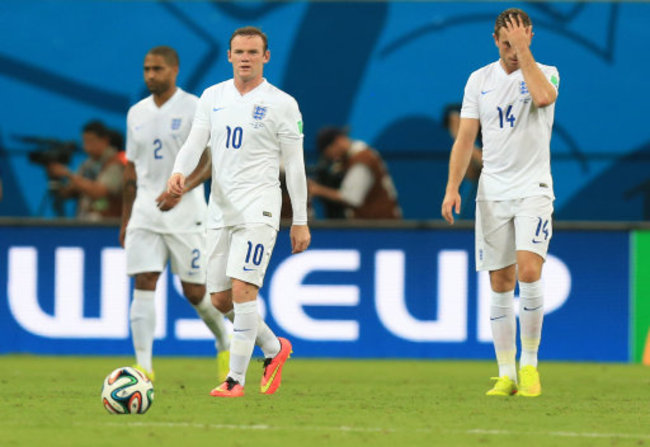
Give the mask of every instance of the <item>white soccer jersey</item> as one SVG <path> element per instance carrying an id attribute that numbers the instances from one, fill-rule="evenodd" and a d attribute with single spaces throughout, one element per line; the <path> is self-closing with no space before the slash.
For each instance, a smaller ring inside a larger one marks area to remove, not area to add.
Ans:
<path id="1" fill-rule="evenodd" d="M 280 160 L 284 160 L 285 168 L 291 166 L 291 178 L 287 169 L 287 180 L 299 185 L 294 190 L 304 191 L 304 203 L 294 204 L 294 224 L 306 224 L 306 183 L 302 147 L 302 117 L 295 99 L 272 85 L 265 80 L 253 90 L 242 96 L 235 86 L 232 78 L 208 88 L 201 95 L 193 125 L 198 130 L 205 132 L 209 131 L 213 170 L 211 194 L 208 207 L 208 228 L 216 228 L 255 223 L 263 223 L 279 229 L 281 194 L 279 179 Z M 188 166 L 182 156 L 173 170 L 187 175 Z M 193 152 L 197 148 L 189 147 Z"/>
<path id="2" fill-rule="evenodd" d="M 189 133 L 198 98 L 178 88 L 172 97 L 159 108 L 155 103 L 152 96 L 147 97 L 130 108 L 127 117 L 127 136 L 126 155 L 128 160 L 134 163 L 137 176 L 137 193 L 128 225 L 129 228 L 143 228 L 162 233 L 204 231 L 204 223 L 207 206 L 202 184 L 183 195 L 181 200 L 171 211 L 163 212 L 157 208 L 156 198 L 167 189 L 167 181 L 171 174 L 176 156 Z"/>
<path id="3" fill-rule="evenodd" d="M 520 69 L 508 75 L 498 60 L 472 73 L 466 85 L 461 113 L 462 118 L 480 119 L 483 147 L 483 167 L 479 182 L 477 200 L 507 200 L 542 195 L 554 198 L 550 164 L 550 145 L 555 103 L 543 108 L 535 107 Z M 556 67 L 537 64 L 547 78 L 557 89 L 559 85 L 559 75 Z"/>

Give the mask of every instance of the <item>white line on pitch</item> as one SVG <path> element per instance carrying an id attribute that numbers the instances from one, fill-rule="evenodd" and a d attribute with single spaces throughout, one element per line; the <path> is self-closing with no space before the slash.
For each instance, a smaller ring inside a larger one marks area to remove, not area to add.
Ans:
<path id="1" fill-rule="evenodd" d="M 151 422 L 137 421 L 139 422 L 113 423 L 103 424 L 112 426 L 153 427 L 170 427 L 201 428 L 239 430 L 264 430 L 277 431 L 281 430 L 318 431 L 363 432 L 396 432 L 405 431 L 423 433 L 452 433 L 476 435 L 532 435 L 556 437 L 595 438 L 617 438 L 650 439 L 650 434 L 612 433 L 580 432 L 556 431 L 543 432 L 539 431 L 535 432 L 524 431 L 496 430 L 480 429 L 460 430 L 412 429 L 414 430 L 373 427 L 329 426 L 317 426 L 301 425 L 286 427 L 261 424 L 208 424 L 177 422 Z"/>
<path id="2" fill-rule="evenodd" d="M 287 427 L 266 425 L 264 424 L 253 424 L 249 425 L 241 424 L 208 424 L 176 422 L 126 422 L 125 424 L 115 423 L 108 423 L 103 425 L 115 426 L 152 427 L 169 427 L 200 428 L 242 430 L 284 430 L 317 431 L 365 432 L 393 432 L 396 430 L 390 429 L 367 427 L 361 427 L 339 426 L 335 427 L 321 426 L 307 426 L 303 425 Z"/>
<path id="3" fill-rule="evenodd" d="M 650 439 L 650 434 L 611 433 L 579 432 L 554 431 L 544 432 L 521 432 L 505 430 L 497 430 L 473 429 L 472 430 L 462 431 L 458 431 L 458 433 L 489 435 L 544 435 L 554 437 L 573 437 L 596 438 L 622 438 L 645 439 Z"/>

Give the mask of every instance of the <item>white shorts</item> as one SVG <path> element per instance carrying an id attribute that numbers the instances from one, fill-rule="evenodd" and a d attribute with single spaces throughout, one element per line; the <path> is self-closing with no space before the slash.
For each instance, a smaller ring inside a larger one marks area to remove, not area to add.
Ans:
<path id="1" fill-rule="evenodd" d="M 207 287 L 210 294 L 233 288 L 231 282 L 233 278 L 262 287 L 264 278 L 276 240 L 277 232 L 273 227 L 263 224 L 251 224 L 207 230 L 207 241 L 206 252 L 208 256 L 208 266 Z"/>
<path id="2" fill-rule="evenodd" d="M 162 272 L 169 259 L 172 272 L 178 275 L 183 282 L 201 284 L 205 284 L 206 276 L 206 263 L 204 257 L 205 234 L 201 232 L 181 233 L 159 233 L 141 228 L 127 229 L 125 241 L 127 272 L 130 276 L 147 272 Z"/>
<path id="3" fill-rule="evenodd" d="M 535 253 L 545 259 L 552 234 L 552 224 L 553 202 L 551 198 L 544 196 L 533 196 L 528 198 L 500 201 L 476 201 L 476 208 L 475 245 L 476 271 L 492 271 L 516 264 L 516 251 L 527 251 Z"/>

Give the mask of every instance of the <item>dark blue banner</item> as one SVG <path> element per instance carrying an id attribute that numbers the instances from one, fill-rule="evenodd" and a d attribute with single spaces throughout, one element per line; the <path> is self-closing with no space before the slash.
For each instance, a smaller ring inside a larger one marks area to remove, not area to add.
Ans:
<path id="1" fill-rule="evenodd" d="M 278 334 L 292 339 L 296 356 L 317 357 L 493 358 L 489 327 L 489 284 L 486 275 L 474 271 L 473 234 L 468 230 L 369 230 L 315 229 L 312 247 L 303 254 L 291 256 L 287 231 L 281 231 L 261 293 L 260 308 L 267 322 Z M 23 352 L 50 354 L 131 354 L 132 348 L 129 336 L 128 311 L 132 286 L 126 275 L 124 252 L 118 245 L 116 228 L 87 228 L 3 227 L 0 231 L 0 284 L 7 284 L 0 292 L 0 353 Z M 556 231 L 544 272 L 546 287 L 545 318 L 540 358 L 559 360 L 622 361 L 629 360 L 629 237 L 627 232 Z M 155 353 L 166 355 L 210 355 L 215 352 L 209 333 L 183 298 L 178 280 L 170 274 L 162 275 L 158 286 Z"/>

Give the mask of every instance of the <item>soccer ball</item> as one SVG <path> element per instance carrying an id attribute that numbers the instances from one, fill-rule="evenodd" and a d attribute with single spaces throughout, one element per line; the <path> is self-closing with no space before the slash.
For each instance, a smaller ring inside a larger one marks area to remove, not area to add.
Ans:
<path id="1" fill-rule="evenodd" d="M 153 402 L 154 396 L 154 391 L 152 382 L 141 372 L 132 367 L 120 367 L 111 372 L 105 379 L 103 383 L 101 396 L 103 405 L 110 414 L 142 414 L 146 412 Z"/>

